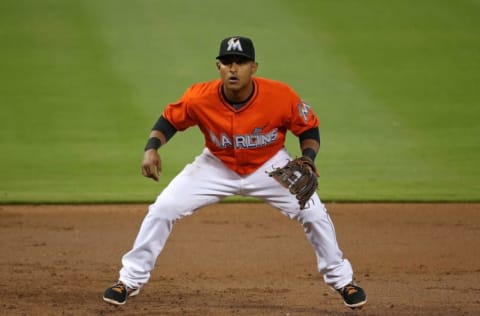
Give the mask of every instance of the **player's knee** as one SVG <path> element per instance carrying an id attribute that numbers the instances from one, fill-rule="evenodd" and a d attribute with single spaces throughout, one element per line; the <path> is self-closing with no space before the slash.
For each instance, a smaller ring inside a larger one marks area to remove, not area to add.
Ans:
<path id="1" fill-rule="evenodd" d="M 174 199 L 168 198 L 159 198 L 155 202 L 149 206 L 149 215 L 161 219 L 171 221 L 175 221 L 191 213 L 192 212 L 185 208 L 185 203 L 181 203 L 180 201 Z"/>
<path id="2" fill-rule="evenodd" d="M 328 216 L 325 208 L 322 204 L 314 207 L 311 207 L 301 211 L 298 214 L 297 220 L 303 224 L 303 223 L 307 223 L 318 222 L 324 220 L 326 216 Z"/>

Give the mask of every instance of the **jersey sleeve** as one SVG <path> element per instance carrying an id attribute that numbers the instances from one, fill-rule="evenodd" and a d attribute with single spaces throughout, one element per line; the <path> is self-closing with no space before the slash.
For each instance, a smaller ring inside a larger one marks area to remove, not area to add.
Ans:
<path id="1" fill-rule="evenodd" d="M 291 109 L 291 119 L 289 123 L 288 129 L 296 136 L 298 136 L 302 133 L 310 129 L 315 128 L 319 126 L 319 120 L 317 116 L 313 111 L 312 107 L 304 101 L 298 97 L 295 99 L 297 100 L 292 103 L 293 105 Z"/>
<path id="2" fill-rule="evenodd" d="M 180 99 L 176 102 L 168 104 L 163 113 L 163 115 L 177 130 L 182 131 L 192 126 L 196 125 L 195 120 L 189 115 L 189 111 L 188 106 L 190 97 L 192 93 L 192 86 L 186 90 Z"/>

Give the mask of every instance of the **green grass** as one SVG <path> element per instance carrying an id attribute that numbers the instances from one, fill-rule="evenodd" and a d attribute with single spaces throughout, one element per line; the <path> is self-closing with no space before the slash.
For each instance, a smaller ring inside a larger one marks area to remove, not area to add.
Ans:
<path id="1" fill-rule="evenodd" d="M 214 62 L 220 40 L 227 35 L 242 34 L 254 38 L 260 67 L 258 74 L 287 82 L 311 104 L 321 119 L 322 149 L 317 161 L 320 172 L 320 192 L 324 201 L 480 201 L 480 94 L 477 87 L 480 80 L 480 3 L 472 1 L 281 1 L 212 1 L 115 1 L 5 0 L 0 3 L 0 203 L 47 202 L 149 202 L 202 148 L 203 140 L 197 128 L 176 135 L 161 151 L 164 170 L 159 185 L 142 177 L 140 167 L 145 141 L 151 127 L 168 102 L 175 101 L 191 83 L 217 77 Z M 293 155 L 298 155 L 297 141 L 291 136 L 286 144 Z"/>

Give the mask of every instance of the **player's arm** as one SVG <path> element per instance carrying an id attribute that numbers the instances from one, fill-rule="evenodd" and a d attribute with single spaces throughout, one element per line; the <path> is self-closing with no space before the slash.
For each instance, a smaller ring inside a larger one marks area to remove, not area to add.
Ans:
<path id="1" fill-rule="evenodd" d="M 319 128 L 315 127 L 308 130 L 304 132 L 299 135 L 300 148 L 303 156 L 305 157 L 309 157 L 314 164 L 315 159 L 320 147 L 320 135 Z"/>
<path id="2" fill-rule="evenodd" d="M 142 174 L 146 177 L 152 178 L 153 180 L 158 181 L 161 173 L 161 159 L 158 153 L 158 149 L 163 145 L 167 143 L 170 139 L 178 130 L 167 120 L 162 115 L 157 121 L 152 129 L 150 133 L 149 138 L 145 147 L 144 157 L 142 163 Z"/>

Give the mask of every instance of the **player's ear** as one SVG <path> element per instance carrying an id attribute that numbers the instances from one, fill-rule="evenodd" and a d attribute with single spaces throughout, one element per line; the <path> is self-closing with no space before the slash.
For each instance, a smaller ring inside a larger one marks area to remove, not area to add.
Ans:
<path id="1" fill-rule="evenodd" d="M 220 63 L 217 59 L 216 64 L 217 70 L 220 70 Z"/>
<path id="2" fill-rule="evenodd" d="M 258 64 L 257 62 L 252 62 L 251 71 L 252 75 L 256 73 L 257 70 L 259 65 Z"/>

